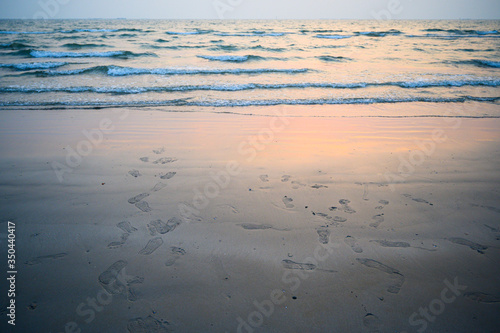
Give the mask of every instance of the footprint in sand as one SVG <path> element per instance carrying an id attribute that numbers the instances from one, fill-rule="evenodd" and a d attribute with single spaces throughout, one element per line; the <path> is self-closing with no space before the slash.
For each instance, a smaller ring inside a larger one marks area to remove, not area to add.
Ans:
<path id="1" fill-rule="evenodd" d="M 313 185 L 310 187 L 314 189 L 328 188 L 328 186 L 317 184 Z"/>
<path id="2" fill-rule="evenodd" d="M 433 206 L 433 204 L 424 199 L 420 198 L 415 198 L 411 195 L 409 194 L 403 194 L 403 196 L 408 198 L 414 201 L 419 203 L 423 203 L 427 204 L 431 206 Z"/>
<path id="3" fill-rule="evenodd" d="M 375 242 L 379 244 L 379 245 L 383 247 L 394 248 L 407 248 L 412 247 L 410 244 L 406 242 L 393 241 L 381 240 L 370 240 L 370 242 Z M 429 249 L 422 247 L 413 247 L 414 248 L 433 252 L 437 250 L 435 249 Z"/>
<path id="4" fill-rule="evenodd" d="M 259 177 L 262 182 L 269 182 L 268 175 L 266 174 L 264 175 L 260 175 Z"/>
<path id="5" fill-rule="evenodd" d="M 177 260 L 180 257 L 171 257 L 173 258 L 168 258 L 165 262 L 165 266 L 169 267 L 174 265 Z"/>
<path id="6" fill-rule="evenodd" d="M 495 232 L 500 232 L 500 228 L 495 228 L 485 224 L 483 225 L 488 228 L 490 231 Z"/>
<path id="7" fill-rule="evenodd" d="M 312 212 L 313 215 L 321 217 L 325 219 L 329 222 L 330 225 L 336 225 L 336 222 L 338 222 L 342 223 L 347 221 L 347 219 L 339 216 L 336 216 L 332 217 L 327 214 L 319 212 Z M 332 222 L 333 220 L 333 224 Z"/>
<path id="8" fill-rule="evenodd" d="M 500 302 L 500 296 L 497 296 L 484 293 L 480 292 L 466 292 L 463 296 L 470 300 L 481 303 L 488 303 L 486 304 L 496 303 Z"/>
<path id="9" fill-rule="evenodd" d="M 500 230 L 499 228 L 495 228 L 485 224 L 484 226 L 488 228 L 491 231 L 495 233 L 496 233 L 496 240 L 500 240 Z"/>
<path id="10" fill-rule="evenodd" d="M 269 230 L 286 231 L 290 231 L 290 229 L 286 228 L 282 229 L 273 227 L 273 226 L 265 224 L 258 224 L 246 223 L 242 223 L 244 224 L 239 224 L 243 229 L 250 230 Z"/>
<path id="11" fill-rule="evenodd" d="M 128 238 L 130 234 L 128 233 L 123 233 L 121 237 L 120 241 L 118 241 L 112 242 L 108 244 L 107 248 L 112 249 L 118 248 L 124 245 L 124 244 Z"/>
<path id="12" fill-rule="evenodd" d="M 124 222 L 119 222 L 116 226 L 122 230 L 127 233 L 131 233 L 135 231 L 137 231 L 137 229 L 131 225 L 131 223 L 127 221 L 122 221 Z"/>
<path id="13" fill-rule="evenodd" d="M 369 184 L 365 183 L 355 183 L 358 185 L 362 185 L 363 187 L 363 192 L 362 199 L 366 201 L 370 200 L 368 198 L 368 196 L 369 192 L 368 187 Z"/>
<path id="14" fill-rule="evenodd" d="M 138 284 L 140 284 L 144 282 L 144 277 L 136 276 L 126 276 L 125 278 L 127 285 Z"/>
<path id="15" fill-rule="evenodd" d="M 350 202 L 350 200 L 346 199 L 340 199 L 339 202 L 344 212 L 351 214 L 356 213 L 356 211 L 349 206 Z"/>
<path id="16" fill-rule="evenodd" d="M 136 178 L 140 176 L 142 176 L 140 172 L 139 171 L 134 169 L 134 170 L 129 171 L 128 173 L 132 176 Z"/>
<path id="17" fill-rule="evenodd" d="M 293 181 L 291 183 L 292 185 L 292 189 L 300 189 L 298 188 L 303 187 L 307 185 L 298 181 Z"/>
<path id="18" fill-rule="evenodd" d="M 384 216 L 383 218 L 384 214 L 382 213 L 377 215 L 376 215 L 372 217 L 373 218 L 371 219 L 375 221 L 369 225 L 372 227 L 377 228 L 381 223 L 385 221 Z"/>
<path id="19" fill-rule="evenodd" d="M 282 182 L 288 182 L 291 177 L 290 175 L 283 175 L 281 179 Z"/>
<path id="20" fill-rule="evenodd" d="M 163 147 L 156 149 L 153 150 L 153 153 L 158 154 L 163 154 L 161 153 L 165 152 L 165 148 Z"/>
<path id="21" fill-rule="evenodd" d="M 369 242 L 375 242 L 379 244 L 380 246 L 385 247 L 391 247 L 406 248 L 410 247 L 410 244 L 406 242 L 396 242 L 384 240 L 372 240 Z"/>
<path id="22" fill-rule="evenodd" d="M 187 252 L 183 249 L 179 247 L 171 247 L 171 251 L 173 254 L 180 255 L 185 255 L 186 253 Z"/>
<path id="23" fill-rule="evenodd" d="M 374 208 L 380 210 L 382 209 L 389 204 L 389 201 L 385 200 L 380 200 L 379 203 L 381 205 Z"/>
<path id="24" fill-rule="evenodd" d="M 293 269 L 304 270 L 309 271 L 314 270 L 318 267 L 317 266 L 311 263 L 298 263 L 291 260 L 285 259 L 287 260 L 282 260 L 282 264 L 284 268 L 289 269 Z"/>
<path id="25" fill-rule="evenodd" d="M 138 298 L 136 294 L 135 289 L 128 287 L 127 290 L 127 300 L 131 302 L 135 302 Z"/>
<path id="26" fill-rule="evenodd" d="M 165 261 L 165 266 L 170 266 L 174 265 L 177 260 L 182 256 L 186 254 L 186 251 L 183 249 L 179 247 L 171 247 L 171 251 L 172 257 L 167 259 L 166 263 Z"/>
<path id="27" fill-rule="evenodd" d="M 273 227 L 269 225 L 263 224 L 253 224 L 247 223 L 249 224 L 240 224 L 241 227 L 247 230 L 262 230 L 273 229 Z"/>
<path id="28" fill-rule="evenodd" d="M 147 243 L 147 244 L 142 250 L 138 252 L 138 254 L 145 255 L 149 255 L 151 254 L 159 248 L 163 243 L 163 241 L 161 237 L 157 237 L 152 239 Z"/>
<path id="29" fill-rule="evenodd" d="M 202 222 L 204 219 L 198 215 L 195 214 L 190 207 L 191 203 L 187 202 L 180 202 L 178 206 L 180 210 L 180 215 L 183 221 L 187 222 L 188 223 L 193 223 Z"/>
<path id="30" fill-rule="evenodd" d="M 134 197 L 129 199 L 128 202 L 131 204 L 135 204 L 135 206 L 139 209 L 144 212 L 148 212 L 152 210 L 147 202 L 142 200 L 151 195 L 150 194 L 150 193 L 145 192 L 138 195 Z M 159 182 L 151 189 L 151 192 L 155 192 L 159 191 L 164 188 L 166 184 Z"/>
<path id="31" fill-rule="evenodd" d="M 219 205 L 216 207 L 220 207 L 227 211 L 228 211 L 234 214 L 238 214 L 239 212 L 239 210 L 235 207 L 231 205 L 227 204 L 221 204 L 223 205 Z"/>
<path id="32" fill-rule="evenodd" d="M 172 163 L 178 160 L 175 158 L 167 157 L 163 157 L 165 158 L 161 158 L 153 162 L 153 164 L 163 164 Z"/>
<path id="33" fill-rule="evenodd" d="M 349 235 L 345 237 L 344 242 L 349 246 L 350 246 L 353 251 L 357 253 L 362 253 L 363 251 L 363 250 L 359 245 L 357 242 L 357 239 L 353 236 L 351 236 Z"/>
<path id="34" fill-rule="evenodd" d="M 282 200 L 286 207 L 286 208 L 290 209 L 295 207 L 294 206 L 291 202 L 294 200 L 291 198 L 286 197 L 288 196 L 284 196 Z"/>
<path id="35" fill-rule="evenodd" d="M 125 274 L 121 271 L 127 266 L 127 262 L 123 260 L 119 260 L 111 265 L 110 267 L 99 275 L 98 280 L 104 289 L 109 293 L 113 295 L 120 294 L 126 291 L 128 300 L 134 302 L 137 298 L 135 292 L 131 286 L 135 284 L 143 283 L 144 279 L 143 277 L 135 276 L 129 276 Z"/>
<path id="36" fill-rule="evenodd" d="M 140 210 L 143 212 L 149 212 L 153 210 L 149 207 L 149 204 L 145 201 L 141 201 L 135 204 L 135 206 Z"/>
<path id="37" fill-rule="evenodd" d="M 168 325 L 168 322 L 162 322 L 156 319 L 151 316 L 149 316 L 143 319 L 139 318 L 130 319 L 127 325 L 127 329 L 129 333 L 167 333 L 171 331 L 164 325 Z"/>
<path id="38" fill-rule="evenodd" d="M 182 221 L 178 218 L 176 217 L 172 217 L 167 221 L 167 225 L 170 230 L 168 231 L 173 231 L 176 227 L 180 225 Z"/>
<path id="39" fill-rule="evenodd" d="M 147 228 L 149 231 L 151 236 L 154 236 L 158 234 L 159 233 L 165 233 L 168 231 L 165 231 L 166 227 L 166 223 L 161 220 L 158 220 L 154 221 L 150 222 L 152 223 L 147 224 Z"/>
<path id="40" fill-rule="evenodd" d="M 129 302 L 134 302 L 138 299 L 135 289 L 131 286 L 132 284 L 143 283 L 144 279 L 143 277 L 127 277 L 127 281 L 126 279 L 127 285 L 127 300 L 131 301 Z"/>
<path id="41" fill-rule="evenodd" d="M 380 271 L 384 272 L 390 275 L 391 280 L 391 285 L 388 285 L 387 292 L 397 294 L 400 290 L 405 281 L 405 277 L 397 270 L 381 263 L 375 260 L 366 258 L 356 258 L 357 261 L 367 267 L 376 269 Z"/>
<path id="42" fill-rule="evenodd" d="M 176 174 L 176 172 L 169 172 L 164 174 L 162 174 L 164 173 L 160 174 L 160 178 L 166 180 L 173 178 Z"/>
<path id="43" fill-rule="evenodd" d="M 131 233 L 137 230 L 136 228 L 131 225 L 129 221 L 124 221 L 117 224 L 118 229 L 119 228 L 124 232 L 121 237 L 120 241 L 113 242 L 109 243 L 107 247 L 110 249 L 112 249 L 120 247 L 125 243 Z"/>
<path id="44" fill-rule="evenodd" d="M 41 256 L 34 258 L 31 259 L 25 262 L 25 264 L 30 265 L 40 264 L 43 261 L 50 259 L 54 260 L 62 258 L 68 255 L 66 254 L 68 253 L 59 253 L 57 254 Z"/>
<path id="45" fill-rule="evenodd" d="M 180 219 L 174 217 L 174 218 L 169 219 L 166 223 L 159 219 L 151 222 L 147 226 L 149 231 L 152 236 L 156 235 L 157 233 L 161 234 L 165 234 L 169 232 L 174 230 L 181 222 Z"/>
<path id="46" fill-rule="evenodd" d="M 337 271 L 333 270 L 329 270 L 317 268 L 317 266 L 311 263 L 301 263 L 295 262 L 291 260 L 285 259 L 286 260 L 282 260 L 282 264 L 285 269 L 292 269 L 308 271 L 313 271 L 313 270 L 326 272 L 333 273 Z"/>
<path id="47" fill-rule="evenodd" d="M 500 208 L 489 206 L 479 205 L 475 204 L 471 204 L 471 206 L 475 207 L 484 208 L 497 213 L 500 213 Z"/>
<path id="48" fill-rule="evenodd" d="M 156 192 L 159 191 L 165 187 L 166 187 L 166 184 L 159 182 L 151 189 L 152 192 Z"/>
<path id="49" fill-rule="evenodd" d="M 330 230 L 326 228 L 319 228 L 315 230 L 317 231 L 319 238 L 319 242 L 322 244 L 329 244 Z"/>
<path id="50" fill-rule="evenodd" d="M 149 193 L 142 193 L 134 197 L 129 199 L 128 202 L 131 204 L 135 204 L 139 202 L 150 195 Z"/>
<path id="51" fill-rule="evenodd" d="M 363 325 L 371 332 L 375 333 L 376 332 L 380 332 L 380 330 L 382 326 L 382 324 L 380 320 L 376 315 L 369 313 L 367 313 L 363 319 Z"/>
<path id="52" fill-rule="evenodd" d="M 325 213 L 319 212 L 317 212 L 311 211 L 312 215 L 324 218 L 325 220 L 330 221 L 332 220 L 332 217 Z"/>
<path id="53" fill-rule="evenodd" d="M 453 243 L 470 247 L 471 249 L 476 251 L 479 253 L 484 254 L 484 251 L 488 249 L 488 246 L 483 245 L 461 238 L 453 237 L 455 238 L 451 238 L 447 239 L 449 241 Z"/>
<path id="54" fill-rule="evenodd" d="M 149 162 L 149 157 L 142 157 L 139 159 L 143 162 Z"/>
<path id="55" fill-rule="evenodd" d="M 119 260 L 111 265 L 111 266 L 99 275 L 98 280 L 104 289 L 110 294 L 114 295 L 119 294 L 126 290 L 126 286 L 122 280 L 118 278 L 118 276 L 122 269 L 126 267 L 128 263 L 123 260 Z"/>

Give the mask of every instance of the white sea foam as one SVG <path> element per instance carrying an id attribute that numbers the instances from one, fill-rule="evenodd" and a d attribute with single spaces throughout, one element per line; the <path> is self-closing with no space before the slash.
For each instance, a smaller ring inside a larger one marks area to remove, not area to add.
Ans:
<path id="1" fill-rule="evenodd" d="M 353 37 L 354 36 L 348 35 L 317 35 L 314 37 L 318 38 L 329 39 L 345 39 Z"/>
<path id="2" fill-rule="evenodd" d="M 108 70 L 108 75 L 113 76 L 121 76 L 145 74 L 160 75 L 206 75 L 229 74 L 251 74 L 274 73 L 303 73 L 308 71 L 308 69 L 274 69 L 270 68 L 258 69 L 248 69 L 244 68 L 230 69 L 210 69 L 196 68 L 192 69 L 176 68 L 136 68 L 126 67 L 110 66 Z"/>
<path id="3" fill-rule="evenodd" d="M 233 91 L 256 90 L 301 89 L 359 89 L 370 87 L 393 86 L 408 89 L 414 89 L 434 87 L 454 87 L 475 86 L 496 87 L 500 86 L 500 79 L 477 79 L 473 80 L 442 80 L 432 81 L 424 80 L 393 82 L 363 82 L 341 83 L 292 83 L 270 84 L 257 83 L 239 84 L 205 85 L 183 85 L 161 86 L 137 87 L 117 86 L 107 87 L 103 86 L 95 87 L 86 86 L 66 87 L 46 87 L 48 86 L 36 87 L 12 86 L 0 88 L 0 92 L 5 93 L 44 93 L 59 92 L 76 93 L 87 92 L 91 93 L 130 94 L 137 94 L 153 92 L 171 92 L 194 91 Z"/>
<path id="4" fill-rule="evenodd" d="M 143 53 L 139 54 L 128 51 L 117 51 L 95 52 L 87 52 L 83 53 L 77 52 L 66 52 L 44 51 L 38 51 L 34 50 L 30 52 L 31 56 L 35 58 L 95 58 L 118 57 L 146 56 L 156 56 L 152 53 Z"/>
<path id="5" fill-rule="evenodd" d="M 33 62 L 32 63 L 28 63 L 6 64 L 0 64 L 0 67 L 6 67 L 15 69 L 20 70 L 44 69 L 48 69 L 60 67 L 69 64 L 65 62 Z"/>
<path id="6" fill-rule="evenodd" d="M 197 57 L 209 60 L 215 61 L 219 61 L 238 62 L 243 62 L 248 60 L 249 58 L 249 56 L 234 56 L 230 55 L 218 56 L 208 56 L 198 55 Z"/>
<path id="7" fill-rule="evenodd" d="M 381 98 L 330 98 L 308 99 L 280 99 L 258 100 L 225 100 L 221 99 L 198 101 L 192 101 L 188 98 L 181 99 L 159 100 L 110 101 L 93 100 L 81 101 L 63 101 L 55 100 L 40 102 L 21 102 L 17 101 L 9 102 L 0 102 L 0 106 L 6 107 L 19 106 L 36 106 L 40 107 L 45 106 L 67 106 L 71 107 L 80 106 L 102 106 L 108 107 L 145 106 L 174 106 L 219 107 L 239 107 L 262 106 L 293 105 L 341 105 L 364 104 L 384 104 L 407 103 L 462 103 L 470 101 L 493 102 L 500 100 L 500 97 L 481 97 L 464 96 L 453 98 L 437 98 L 417 97 L 395 98 L 391 97 Z"/>

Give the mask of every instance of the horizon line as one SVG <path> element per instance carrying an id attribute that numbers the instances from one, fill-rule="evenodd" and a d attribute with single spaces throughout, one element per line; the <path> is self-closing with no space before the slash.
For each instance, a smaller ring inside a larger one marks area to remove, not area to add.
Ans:
<path id="1" fill-rule="evenodd" d="M 500 20 L 500 18 L 404 18 L 406 19 L 398 18 L 385 19 L 365 18 L 226 18 L 221 19 L 219 18 L 134 18 L 120 17 L 110 18 L 100 17 L 80 18 L 76 17 L 64 18 L 22 18 L 18 17 L 14 18 L 0 17 L 0 20 L 28 20 L 41 21 L 72 20 L 205 20 L 220 21 L 243 20 L 351 20 L 374 21 L 408 21 L 412 20 L 429 21 L 436 20 L 434 21 L 443 20 L 489 20 L 491 21 Z"/>

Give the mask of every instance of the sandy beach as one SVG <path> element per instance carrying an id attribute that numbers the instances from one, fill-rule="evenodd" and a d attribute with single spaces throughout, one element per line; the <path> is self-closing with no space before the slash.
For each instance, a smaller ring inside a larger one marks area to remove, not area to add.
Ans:
<path id="1" fill-rule="evenodd" d="M 283 107 L 277 107 L 275 117 L 138 109 L 0 111 L 0 231 L 2 247 L 7 242 L 7 221 L 15 222 L 17 254 L 16 332 L 458 332 L 494 332 L 499 328 L 500 196 L 500 120 L 438 117 L 411 118 L 357 117 L 294 117 Z M 8 313 L 7 304 L 2 304 L 2 317 Z"/>

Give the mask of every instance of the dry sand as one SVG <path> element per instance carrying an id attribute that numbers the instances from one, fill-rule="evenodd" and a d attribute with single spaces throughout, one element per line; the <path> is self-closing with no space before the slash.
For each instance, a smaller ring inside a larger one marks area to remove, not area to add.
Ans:
<path id="1" fill-rule="evenodd" d="M 0 227 L 2 248 L 6 249 L 7 221 L 16 222 L 18 258 L 16 332 L 333 332 L 497 332 L 500 322 L 500 222 L 500 119 L 419 118 L 342 118 L 274 117 L 197 113 L 169 113 L 156 110 L 108 110 L 8 111 L 0 112 Z M 2 327 L 6 325 L 6 302 L 2 300 Z M 84 129 L 95 142 L 89 144 Z"/>

